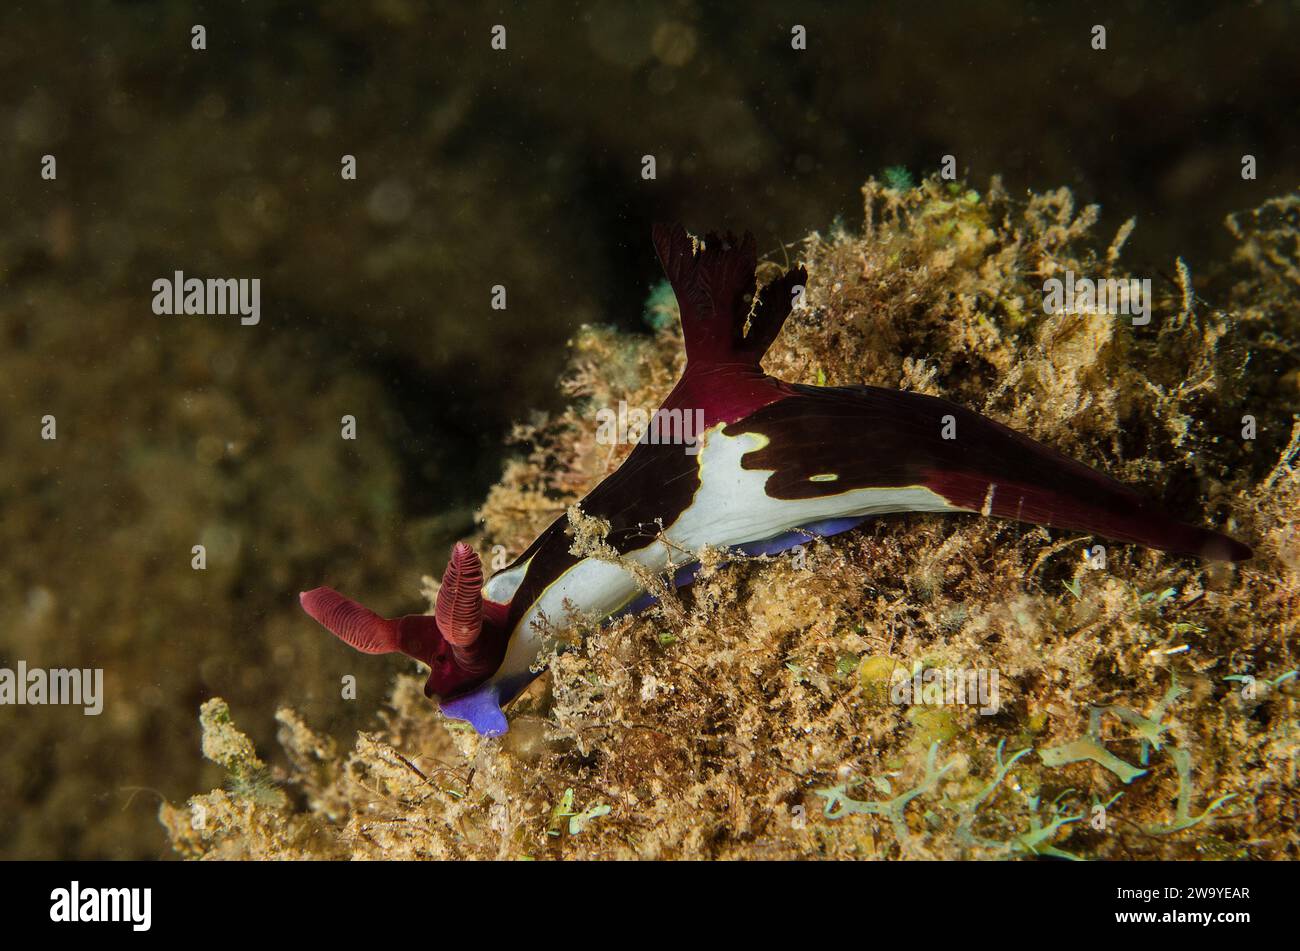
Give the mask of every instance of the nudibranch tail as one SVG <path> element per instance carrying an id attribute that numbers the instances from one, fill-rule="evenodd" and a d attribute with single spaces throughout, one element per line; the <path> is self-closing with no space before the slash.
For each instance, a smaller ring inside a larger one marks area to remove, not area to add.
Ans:
<path id="1" fill-rule="evenodd" d="M 1181 522 L 1127 488 L 1094 472 L 1097 484 L 1077 495 L 1058 485 L 997 483 L 984 476 L 949 471 L 931 473 L 925 484 L 964 509 L 1061 529 L 1083 531 L 1118 541 L 1139 544 L 1157 550 L 1215 560 L 1240 561 L 1253 556 L 1250 547 L 1222 533 Z M 1061 471 L 1062 478 L 1079 479 L 1077 473 Z"/>
<path id="2" fill-rule="evenodd" d="M 764 489 L 768 497 L 792 501 L 831 497 L 854 490 L 893 491 L 922 488 L 949 509 L 1017 520 L 1053 528 L 1084 531 L 1161 550 L 1213 559 L 1240 560 L 1251 557 L 1251 548 L 1219 532 L 1181 523 L 1152 501 L 1110 477 L 1001 424 L 948 401 L 927 395 L 866 386 L 820 387 L 794 385 L 792 396 L 762 409 L 727 429 L 728 433 L 759 432 L 768 440 L 764 447 L 745 456 L 743 467 L 771 472 Z M 823 482 L 823 473 L 834 473 L 835 479 Z"/>
<path id="3" fill-rule="evenodd" d="M 907 393 L 895 398 L 916 402 L 919 414 L 930 417 L 914 438 L 938 448 L 930 465 L 922 465 L 926 485 L 960 507 L 983 514 L 1062 529 L 1089 532 L 1107 538 L 1169 552 L 1215 560 L 1244 560 L 1253 556 L 1250 547 L 1222 533 L 1179 521 L 1159 504 L 1117 480 L 1001 424 L 936 398 Z M 957 420 L 957 438 L 951 441 L 935 440 L 939 417 L 945 414 Z"/>

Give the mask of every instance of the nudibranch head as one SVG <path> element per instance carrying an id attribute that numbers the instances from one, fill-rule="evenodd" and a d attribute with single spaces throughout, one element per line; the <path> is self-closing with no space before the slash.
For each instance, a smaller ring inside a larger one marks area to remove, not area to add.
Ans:
<path id="1" fill-rule="evenodd" d="M 434 615 L 410 615 L 388 620 L 326 586 L 300 594 L 300 602 L 307 613 L 338 638 L 363 653 L 378 654 L 400 652 L 431 667 L 425 690 L 426 696 L 443 698 L 461 693 L 490 675 L 500 662 L 506 644 L 505 617 L 502 607 L 483 600 L 483 569 L 478 554 L 464 542 L 455 545 L 435 601 Z"/>

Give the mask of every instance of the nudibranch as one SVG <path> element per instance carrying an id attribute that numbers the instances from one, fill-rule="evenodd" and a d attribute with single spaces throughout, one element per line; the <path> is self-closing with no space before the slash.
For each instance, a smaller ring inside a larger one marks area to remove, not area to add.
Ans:
<path id="1" fill-rule="evenodd" d="M 806 285 L 805 269 L 798 266 L 756 291 L 756 248 L 753 236 L 694 239 L 680 226 L 655 226 L 653 242 L 678 302 L 688 363 L 660 410 L 703 414 L 704 428 L 690 452 L 669 442 L 642 439 L 619 467 L 580 501 L 581 512 L 608 522 L 607 543 L 623 557 L 682 585 L 692 582 L 704 546 L 752 555 L 780 553 L 810 539 L 849 531 L 871 516 L 904 511 L 974 513 L 1098 535 L 1180 554 L 1235 561 L 1251 557 L 1249 547 L 1218 532 L 1181 523 L 1124 485 L 973 411 L 932 396 L 868 386 L 822 387 L 785 383 L 765 374 L 759 363 Z M 324 586 L 300 595 L 304 610 L 339 638 L 364 653 L 401 652 L 430 666 L 425 695 L 437 698 L 445 715 L 470 722 L 480 734 L 497 735 L 508 729 L 503 709 L 536 675 L 533 668 L 541 650 L 541 620 L 562 620 L 570 609 L 603 618 L 640 610 L 652 603 L 633 571 L 615 562 L 572 554 L 566 516 L 559 517 L 514 562 L 484 582 L 482 564 L 470 545 L 455 545 L 432 614 L 386 619 Z"/>

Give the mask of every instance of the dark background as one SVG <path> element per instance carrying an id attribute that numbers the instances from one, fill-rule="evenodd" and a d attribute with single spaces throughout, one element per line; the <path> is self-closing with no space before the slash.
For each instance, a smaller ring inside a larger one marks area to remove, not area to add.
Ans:
<path id="1" fill-rule="evenodd" d="M 659 276 L 648 238 L 651 221 L 678 218 L 695 231 L 752 228 L 767 254 L 837 220 L 859 225 L 861 182 L 893 165 L 929 175 L 948 152 L 977 189 L 999 173 L 1011 192 L 1069 186 L 1080 202 L 1102 203 L 1101 236 L 1138 217 L 1125 259 L 1166 273 L 1181 254 L 1198 274 L 1231 250 L 1223 216 L 1295 188 L 1300 84 L 1295 4 L 1110 4 L 1103 14 L 1038 3 L 825 4 L 547 3 L 496 7 L 394 0 L 329 0 L 319 3 L 5 3 L 0 13 L 0 665 L 104 667 L 108 697 L 100 718 L 57 707 L 0 707 L 0 857 L 150 857 L 167 855 L 155 808 L 223 780 L 198 754 L 197 705 L 219 693 L 266 753 L 273 749 L 275 707 L 288 703 L 344 740 L 371 720 L 398 661 L 360 663 L 297 611 L 296 591 L 328 582 L 391 614 L 421 609 L 419 577 L 442 569 L 450 542 L 473 531 L 473 510 L 501 469 L 510 422 L 559 403 L 554 384 L 571 330 L 593 320 L 639 331 L 646 293 Z M 261 278 L 262 318 L 255 328 L 226 317 L 155 317 L 150 284 L 178 269 L 190 276 Z M 338 701 L 339 677 L 359 676 L 357 703 Z M 342 414 L 358 417 L 358 442 L 338 439 Z M 341 155 L 357 156 L 358 181 L 340 180 Z M 1258 181 L 1240 179 L 1242 154 L 1258 157 Z M 508 310 L 489 308 L 491 285 L 508 287 Z M 42 415 L 58 417 L 58 440 L 39 439 Z M 190 547 L 207 545 L 209 569 L 192 571 Z M 58 180 L 40 180 L 42 155 L 57 156 Z M 507 26 L 508 50 L 489 48 L 492 25 Z M 808 50 L 789 48 L 794 23 L 807 27 Z M 1092 24 L 1107 26 L 1107 50 L 1090 48 Z M 207 50 L 192 51 L 190 27 L 207 27 Z M 643 154 L 657 156 L 657 180 L 641 180 Z"/>

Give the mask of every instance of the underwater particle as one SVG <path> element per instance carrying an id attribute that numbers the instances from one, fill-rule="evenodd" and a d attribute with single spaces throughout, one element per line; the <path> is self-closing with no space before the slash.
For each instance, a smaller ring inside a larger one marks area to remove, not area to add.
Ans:
<path id="1" fill-rule="evenodd" d="M 587 20 L 587 38 L 592 51 L 602 60 L 629 70 L 639 69 L 648 63 L 654 55 L 653 43 L 659 12 L 649 6 L 611 4 L 594 6 Z"/>
<path id="2" fill-rule="evenodd" d="M 414 198 L 412 191 L 406 183 L 398 179 L 387 179 L 376 186 L 367 199 L 366 210 L 371 220 L 377 224 L 392 226 L 399 225 L 408 218 L 413 208 Z"/>
<path id="3" fill-rule="evenodd" d="M 652 40 L 652 48 L 655 55 L 661 62 L 670 67 L 681 67 L 690 62 L 696 52 L 697 38 L 694 30 L 690 25 L 677 21 L 665 21 L 656 27 Z"/>

